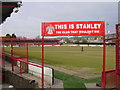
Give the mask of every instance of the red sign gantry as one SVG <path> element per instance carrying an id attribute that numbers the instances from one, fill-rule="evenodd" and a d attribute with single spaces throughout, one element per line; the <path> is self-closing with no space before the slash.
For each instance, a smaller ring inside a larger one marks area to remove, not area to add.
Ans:
<path id="1" fill-rule="evenodd" d="M 77 21 L 73 22 L 43 22 L 42 25 L 42 67 L 44 67 L 44 36 L 93 36 L 97 35 L 97 36 L 99 35 L 104 36 L 105 34 L 105 22 L 103 21 Z M 44 68 L 42 68 L 42 89 L 44 86 Z"/>
<path id="2" fill-rule="evenodd" d="M 43 26 L 42 32 L 42 36 L 87 36 L 100 35 L 104 35 L 105 33 L 105 25 L 104 21 L 77 21 L 75 22 L 48 22 L 42 23 L 42 28 Z"/>

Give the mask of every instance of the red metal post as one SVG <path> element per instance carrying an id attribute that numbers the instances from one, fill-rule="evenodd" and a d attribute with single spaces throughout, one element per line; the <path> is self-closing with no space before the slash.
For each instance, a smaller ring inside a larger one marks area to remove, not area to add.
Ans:
<path id="1" fill-rule="evenodd" d="M 27 53 L 26 51 L 27 55 L 27 63 L 28 61 L 28 43 L 26 43 Z"/>
<path id="2" fill-rule="evenodd" d="M 44 36 L 42 36 L 42 88 L 44 88 Z"/>
<path id="3" fill-rule="evenodd" d="M 104 34 L 103 39 L 104 39 L 103 44 L 103 61 L 102 68 L 103 66 L 102 79 L 102 89 L 106 88 L 105 87 L 106 81 L 106 72 L 105 74 L 106 66 L 106 42 L 105 38 L 106 39 Z"/>
<path id="4" fill-rule="evenodd" d="M 12 69 L 13 73 L 14 71 L 14 66 L 13 53 L 13 43 L 11 39 L 11 57 Z"/>
<path id="5" fill-rule="evenodd" d="M 26 44 L 27 52 L 27 63 L 28 61 L 28 43 Z M 27 67 L 27 74 L 28 72 L 28 63 L 26 69 Z"/>
<path id="6" fill-rule="evenodd" d="M 119 68 L 120 70 L 119 63 L 120 63 L 119 60 L 120 59 L 119 56 L 119 32 L 118 28 L 119 24 L 117 24 L 116 27 L 116 88 L 119 89 Z"/>
<path id="7" fill-rule="evenodd" d="M 4 56 L 4 38 L 0 38 L 2 39 L 2 53 L 1 51 L 2 57 L 2 67 L 5 67 L 5 63 Z"/>
<path id="8" fill-rule="evenodd" d="M 44 88 L 44 34 L 42 34 L 42 88 Z M 42 30 L 43 33 L 44 31 L 44 27 L 45 23 L 43 23 Z"/>

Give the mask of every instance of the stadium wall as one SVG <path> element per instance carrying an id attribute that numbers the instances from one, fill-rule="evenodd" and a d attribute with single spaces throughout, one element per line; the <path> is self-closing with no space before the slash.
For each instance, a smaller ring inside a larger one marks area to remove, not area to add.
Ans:
<path id="1" fill-rule="evenodd" d="M 29 82 L 33 80 L 31 79 L 29 79 L 23 76 L 21 76 L 9 70 L 5 70 L 4 72 L 5 72 L 4 76 L 5 74 L 5 82 L 8 83 L 12 84 L 14 87 L 19 89 L 20 88 L 24 88 L 29 89 L 29 88 L 33 90 L 35 90 L 35 88 L 38 88 L 38 83 L 37 82 L 33 82 L 32 84 Z"/>

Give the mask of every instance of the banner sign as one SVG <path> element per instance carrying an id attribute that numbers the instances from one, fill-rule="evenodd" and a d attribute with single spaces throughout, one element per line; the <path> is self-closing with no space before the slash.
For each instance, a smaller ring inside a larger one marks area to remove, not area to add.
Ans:
<path id="1" fill-rule="evenodd" d="M 105 35 L 105 25 L 104 21 L 77 21 L 75 22 L 46 22 L 42 23 L 42 36 L 84 36 L 99 35 Z"/>

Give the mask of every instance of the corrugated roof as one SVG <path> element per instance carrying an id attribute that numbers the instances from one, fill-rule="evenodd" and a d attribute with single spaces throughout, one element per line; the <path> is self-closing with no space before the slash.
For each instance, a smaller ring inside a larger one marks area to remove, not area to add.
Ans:
<path id="1" fill-rule="evenodd" d="M 21 2 L 23 0 L 0 0 L 0 2 Z"/>

